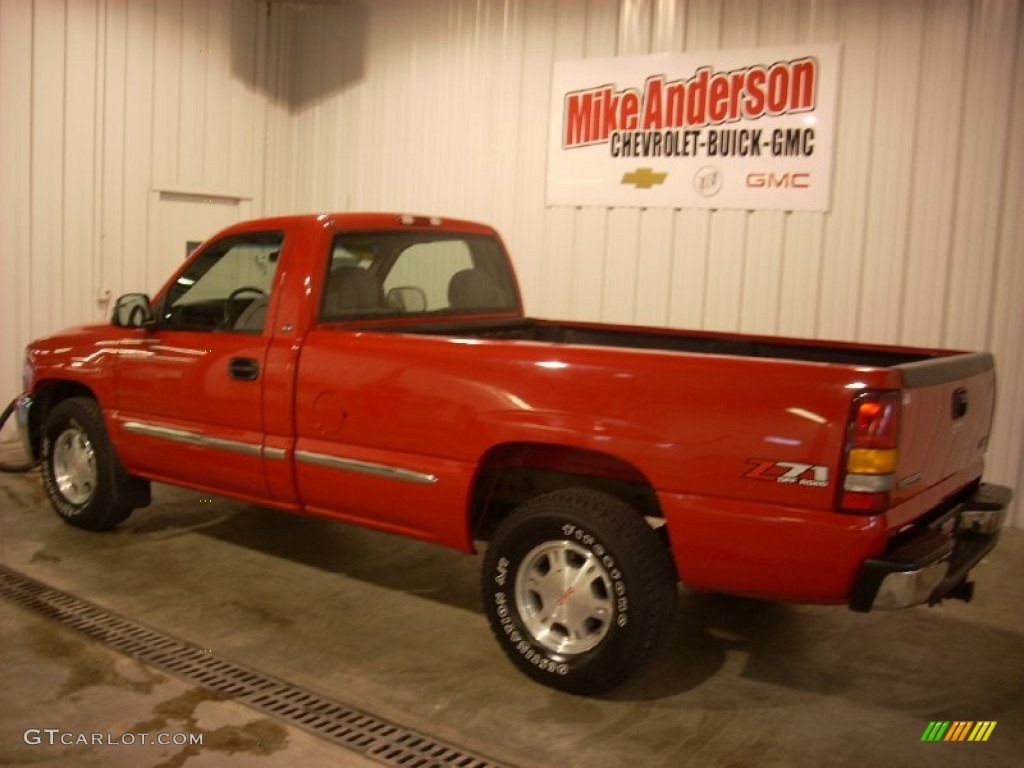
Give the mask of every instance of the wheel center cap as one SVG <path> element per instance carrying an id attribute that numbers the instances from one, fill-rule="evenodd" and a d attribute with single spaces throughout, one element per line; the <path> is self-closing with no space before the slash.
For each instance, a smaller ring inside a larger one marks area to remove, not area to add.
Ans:
<path id="1" fill-rule="evenodd" d="M 571 586 L 564 590 L 557 600 L 555 606 L 556 609 L 562 608 L 565 604 L 572 596 L 576 591 L 575 587 Z"/>

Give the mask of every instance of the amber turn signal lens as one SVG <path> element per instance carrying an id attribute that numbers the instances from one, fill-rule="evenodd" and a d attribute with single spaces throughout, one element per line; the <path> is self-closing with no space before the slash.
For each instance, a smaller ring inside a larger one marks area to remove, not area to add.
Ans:
<path id="1" fill-rule="evenodd" d="M 853 474 L 881 475 L 894 473 L 897 465 L 898 453 L 896 449 L 872 449 L 854 448 L 849 451 L 847 462 L 847 472 Z"/>

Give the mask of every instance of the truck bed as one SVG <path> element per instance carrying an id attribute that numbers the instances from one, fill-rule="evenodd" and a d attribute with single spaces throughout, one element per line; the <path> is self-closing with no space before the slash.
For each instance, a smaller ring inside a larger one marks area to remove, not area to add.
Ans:
<path id="1" fill-rule="evenodd" d="M 543 319 L 525 318 L 512 320 L 412 323 L 407 321 L 391 326 L 374 325 L 374 331 L 390 330 L 406 333 L 477 338 L 518 340 L 550 343 L 749 357 L 886 368 L 924 362 L 937 358 L 950 356 L 949 351 L 907 349 L 896 347 L 756 336 L 576 322 L 554 321 Z"/>

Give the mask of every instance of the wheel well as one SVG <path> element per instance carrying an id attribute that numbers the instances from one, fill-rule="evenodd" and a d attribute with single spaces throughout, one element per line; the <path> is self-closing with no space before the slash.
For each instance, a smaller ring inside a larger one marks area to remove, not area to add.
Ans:
<path id="1" fill-rule="evenodd" d="M 549 444 L 516 443 L 501 445 L 491 449 L 480 462 L 471 496 L 470 507 L 471 530 L 475 539 L 488 540 L 496 527 L 507 514 L 524 501 L 542 494 L 565 488 L 586 488 L 602 491 L 623 499 L 658 528 L 663 515 L 654 490 L 647 478 L 633 465 L 612 455 L 576 448 Z"/>
<path id="2" fill-rule="evenodd" d="M 75 397 L 88 397 L 95 400 L 96 396 L 88 387 L 76 382 L 58 380 L 40 381 L 33 394 L 33 403 L 30 413 L 29 433 L 34 455 L 38 456 L 39 443 L 43 425 L 50 410 L 62 401 Z"/>

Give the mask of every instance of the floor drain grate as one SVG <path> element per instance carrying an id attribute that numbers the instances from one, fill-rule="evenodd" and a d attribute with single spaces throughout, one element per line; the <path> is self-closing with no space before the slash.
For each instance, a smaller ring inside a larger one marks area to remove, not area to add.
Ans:
<path id="1" fill-rule="evenodd" d="M 343 704 L 240 664 L 204 653 L 198 647 L 105 610 L 0 565 L 0 596 L 75 629 L 121 653 L 217 692 L 353 751 L 360 752 L 384 764 L 413 768 L 504 768 L 502 764 Z"/>

